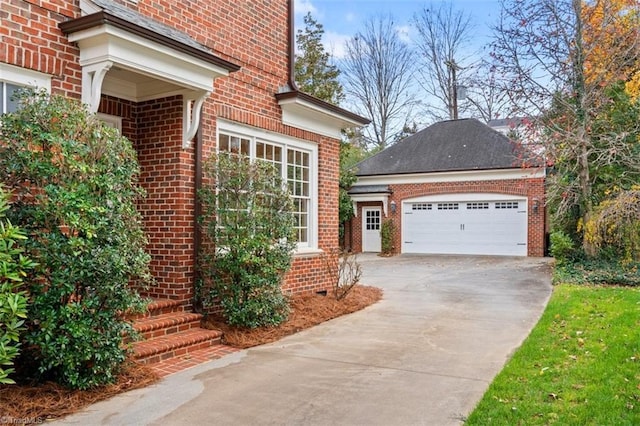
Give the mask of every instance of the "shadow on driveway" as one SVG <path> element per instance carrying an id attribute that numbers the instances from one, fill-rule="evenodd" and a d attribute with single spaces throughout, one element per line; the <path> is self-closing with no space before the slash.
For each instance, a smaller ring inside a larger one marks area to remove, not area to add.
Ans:
<path id="1" fill-rule="evenodd" d="M 381 302 L 355 314 L 333 320 L 276 342 L 236 353 L 171 376 L 154 386 L 134 391 L 94 405 L 57 424 L 260 425 L 458 425 L 477 403 L 494 377 L 537 322 L 551 294 L 549 259 L 534 258 L 433 256 L 404 255 L 387 258 L 362 254 L 358 259 L 363 267 L 362 284 L 384 288 L 384 296 Z"/>

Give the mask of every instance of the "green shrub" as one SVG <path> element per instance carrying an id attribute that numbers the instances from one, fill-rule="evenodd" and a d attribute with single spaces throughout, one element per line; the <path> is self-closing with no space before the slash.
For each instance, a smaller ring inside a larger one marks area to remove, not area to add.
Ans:
<path id="1" fill-rule="evenodd" d="M 13 194 L 14 201 L 8 214 L 12 222 L 24 229 L 29 237 L 25 244 L 26 252 L 39 265 L 25 281 L 31 298 L 23 356 L 25 366 L 35 362 L 34 371 L 24 372 L 42 379 L 53 379 L 69 387 L 82 389 L 113 382 L 126 355 L 122 334 L 132 329 L 124 314 L 142 307 L 142 299 L 129 283 L 134 279 L 145 284 L 149 279 L 149 255 L 144 252 L 146 241 L 135 202 L 144 194 L 137 182 L 139 167 L 131 143 L 114 129 L 105 126 L 76 101 L 44 93 L 25 92 L 20 97 L 21 108 L 15 113 L 2 116 L 0 126 L 0 171 L 2 180 Z"/>
<path id="2" fill-rule="evenodd" d="M 554 284 L 565 283 L 577 284 L 610 285 L 640 286 L 640 262 L 630 262 L 611 257 L 601 257 L 597 258 L 583 257 L 557 265 L 554 271 L 553 280 Z"/>
<path id="3" fill-rule="evenodd" d="M 278 324 L 286 320 L 288 313 L 288 301 L 281 291 L 282 280 L 291 263 L 295 235 L 291 199 L 282 181 L 280 174 L 273 165 L 262 161 L 251 162 L 248 158 L 221 153 L 219 157 L 211 157 L 205 166 L 207 180 L 211 185 L 204 186 L 200 192 L 204 213 L 201 219 L 207 239 L 200 257 L 200 269 L 203 282 L 199 286 L 203 303 L 208 310 L 215 302 L 219 303 L 229 324 L 253 328 Z"/>
<path id="4" fill-rule="evenodd" d="M 8 376 L 15 371 L 13 367 L 14 359 L 19 355 L 20 343 L 19 336 L 26 328 L 24 324 L 27 313 L 27 294 L 24 290 L 22 284 L 27 271 L 35 266 L 33 262 L 22 254 L 24 250 L 22 246 L 26 238 L 22 230 L 12 225 L 9 221 L 5 220 L 5 215 L 9 207 L 7 194 L 0 189 L 0 384 L 9 384 L 16 383 Z"/>
<path id="5" fill-rule="evenodd" d="M 382 223 L 380 232 L 381 236 L 381 250 L 382 254 L 387 255 L 394 253 L 394 243 L 395 225 L 391 219 L 387 219 Z"/>
<path id="6" fill-rule="evenodd" d="M 559 264 L 571 260 L 574 255 L 576 250 L 575 245 L 573 241 L 570 236 L 561 231 L 557 231 L 550 234 L 550 253 L 556 260 Z"/>

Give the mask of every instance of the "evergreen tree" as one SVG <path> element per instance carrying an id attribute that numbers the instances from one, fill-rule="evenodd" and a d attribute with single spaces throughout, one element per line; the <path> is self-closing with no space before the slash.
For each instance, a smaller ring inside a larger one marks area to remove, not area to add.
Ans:
<path id="1" fill-rule="evenodd" d="M 326 52 L 322 43 L 322 37 L 324 33 L 323 26 L 314 19 L 308 12 L 304 18 L 305 28 L 297 31 L 296 39 L 297 51 L 295 65 L 295 80 L 300 90 L 304 92 L 327 102 L 337 105 L 344 99 L 343 87 L 338 80 L 340 71 L 336 66 L 330 63 L 331 57 L 330 53 Z"/>

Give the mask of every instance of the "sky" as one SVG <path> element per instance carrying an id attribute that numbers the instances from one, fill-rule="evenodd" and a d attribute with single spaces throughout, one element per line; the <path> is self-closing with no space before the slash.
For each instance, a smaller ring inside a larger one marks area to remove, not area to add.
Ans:
<path id="1" fill-rule="evenodd" d="M 325 32 L 324 43 L 325 49 L 337 59 L 344 56 L 344 43 L 363 28 L 363 22 L 369 18 L 381 15 L 391 15 L 397 24 L 399 34 L 410 45 L 415 38 L 415 34 L 410 24 L 414 15 L 431 4 L 431 0 L 295 0 L 296 28 L 303 28 L 303 17 L 309 11 L 317 22 L 323 25 Z M 495 23 L 499 15 L 500 0 L 451 0 L 454 9 L 470 14 L 473 27 L 473 43 L 478 49 L 489 40 L 490 31 L 489 26 Z M 440 2 L 436 0 L 433 4 L 437 6 Z"/>

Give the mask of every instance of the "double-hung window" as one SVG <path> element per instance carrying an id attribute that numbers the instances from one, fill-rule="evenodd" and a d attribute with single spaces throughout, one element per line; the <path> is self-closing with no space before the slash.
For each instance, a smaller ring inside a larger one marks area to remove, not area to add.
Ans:
<path id="1" fill-rule="evenodd" d="M 280 172 L 287 185 L 293 201 L 294 226 L 297 236 L 298 250 L 313 249 L 317 248 L 317 207 L 315 203 L 317 196 L 317 149 L 316 145 L 281 135 L 268 133 L 263 131 L 230 123 L 223 122 L 219 124 L 218 137 L 218 151 L 245 155 L 254 160 L 266 161 L 274 165 Z"/>
<path id="2" fill-rule="evenodd" d="M 15 112 L 18 106 L 17 102 L 11 98 L 15 92 L 24 87 L 43 88 L 50 92 L 51 84 L 50 76 L 39 72 L 10 65 L 0 63 L 0 114 Z"/>

